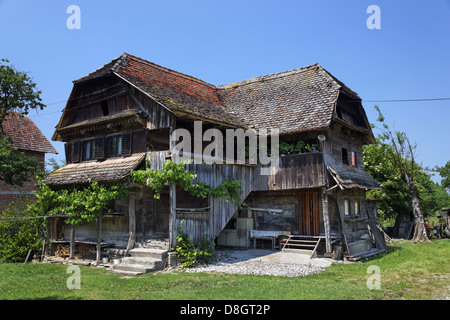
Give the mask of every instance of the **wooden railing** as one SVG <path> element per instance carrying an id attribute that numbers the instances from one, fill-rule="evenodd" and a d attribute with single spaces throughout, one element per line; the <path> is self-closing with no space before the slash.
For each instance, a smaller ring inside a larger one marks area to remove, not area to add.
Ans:
<path id="1" fill-rule="evenodd" d="M 196 171 L 199 181 L 205 182 L 213 186 L 220 184 L 229 175 L 236 179 L 242 180 L 244 185 L 250 190 L 254 191 L 277 190 L 313 188 L 321 187 L 325 185 L 325 169 L 323 161 L 323 154 L 320 152 L 313 152 L 309 153 L 297 154 L 282 156 L 279 157 L 279 169 L 275 174 L 269 175 L 263 174 L 263 170 L 267 169 L 269 165 L 223 164 L 189 164 L 186 169 Z M 160 170 L 165 160 L 170 159 L 170 151 L 162 151 L 150 153 L 150 169 Z"/>
<path id="2" fill-rule="evenodd" d="M 277 190 L 299 189 L 308 188 L 317 188 L 325 185 L 325 170 L 323 162 L 323 154 L 320 152 L 312 152 L 310 153 L 298 154 L 282 156 L 279 159 L 279 168 L 277 172 L 271 175 L 265 175 L 261 174 L 261 171 L 264 166 L 259 166 L 255 172 L 254 191 Z"/>

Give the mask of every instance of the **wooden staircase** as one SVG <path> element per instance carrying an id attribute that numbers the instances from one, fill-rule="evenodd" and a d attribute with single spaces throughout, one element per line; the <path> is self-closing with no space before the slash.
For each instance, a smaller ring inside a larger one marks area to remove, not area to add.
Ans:
<path id="1" fill-rule="evenodd" d="M 325 237 L 313 236 L 290 235 L 287 239 L 281 239 L 282 248 L 281 250 L 285 252 L 289 252 L 309 254 L 311 258 L 317 257 L 317 252 L 319 247 L 321 243 L 325 243 Z"/>

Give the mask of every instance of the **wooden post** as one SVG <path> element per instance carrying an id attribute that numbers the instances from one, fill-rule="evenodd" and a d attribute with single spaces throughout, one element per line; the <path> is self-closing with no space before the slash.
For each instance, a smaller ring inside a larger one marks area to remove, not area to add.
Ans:
<path id="1" fill-rule="evenodd" d="M 135 202 L 136 194 L 134 193 L 129 192 L 129 221 L 129 239 L 127 247 L 127 252 L 133 248 L 135 244 L 136 221 L 135 216 Z"/>
<path id="2" fill-rule="evenodd" d="M 74 258 L 75 246 L 75 226 L 73 223 L 72 226 L 70 233 L 70 253 L 69 258 L 72 259 Z"/>
<path id="3" fill-rule="evenodd" d="M 176 224 L 176 184 L 172 183 L 169 187 L 170 192 L 169 195 L 169 206 L 170 210 L 169 225 L 169 247 L 173 249 L 176 245 L 176 229 L 177 231 Z M 169 141 L 169 145 L 171 156 L 172 162 L 174 159 L 172 153 L 175 145 L 175 141 L 173 139 L 173 133 L 176 128 L 176 119 L 174 115 L 171 120 L 171 125 L 169 131 L 170 137 Z"/>
<path id="4" fill-rule="evenodd" d="M 101 212 L 98 218 L 98 224 L 97 241 L 97 246 L 96 259 L 97 261 L 101 261 L 101 247 L 102 229 L 102 215 Z"/>
<path id="5" fill-rule="evenodd" d="M 174 248 L 176 245 L 176 229 L 177 231 L 176 224 L 176 185 L 177 184 L 173 183 L 170 186 L 170 207 L 169 228 L 169 240 L 170 248 Z"/>
<path id="6" fill-rule="evenodd" d="M 322 198 L 323 216 L 326 241 L 326 253 L 330 253 L 332 252 L 331 243 L 331 238 L 330 221 L 328 207 L 328 197 L 326 189 L 328 189 L 326 187 L 322 187 Z"/>

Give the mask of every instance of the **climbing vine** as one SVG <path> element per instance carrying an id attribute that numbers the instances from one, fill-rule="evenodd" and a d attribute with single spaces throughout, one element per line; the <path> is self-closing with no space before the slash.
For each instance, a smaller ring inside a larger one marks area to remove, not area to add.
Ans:
<path id="1" fill-rule="evenodd" d="M 165 184 L 176 183 L 184 190 L 187 191 L 190 195 L 201 198 L 205 198 L 209 195 L 231 201 L 236 205 L 239 206 L 241 200 L 240 195 L 242 193 L 241 180 L 234 179 L 229 176 L 218 186 L 211 187 L 209 184 L 201 182 L 193 182 L 198 175 L 185 169 L 186 162 L 184 162 L 177 164 L 170 160 L 164 162 L 162 169 L 157 171 L 152 169 L 131 171 L 132 182 L 150 187 L 155 193 L 154 197 L 158 199 L 160 198 L 160 193 Z"/>
<path id="2" fill-rule="evenodd" d="M 98 218 L 102 211 L 107 209 L 111 201 L 117 199 L 125 197 L 127 193 L 127 189 L 123 186 L 111 185 L 113 186 L 103 185 L 95 181 L 89 181 L 89 185 L 82 188 L 75 188 L 71 190 L 66 189 L 60 190 L 53 190 L 45 184 L 39 181 L 39 190 L 35 192 L 36 197 L 36 201 L 29 205 L 28 210 L 42 216 L 50 216 L 56 214 L 63 214 L 67 216 L 67 223 L 71 224 L 78 225 L 94 221 Z"/>

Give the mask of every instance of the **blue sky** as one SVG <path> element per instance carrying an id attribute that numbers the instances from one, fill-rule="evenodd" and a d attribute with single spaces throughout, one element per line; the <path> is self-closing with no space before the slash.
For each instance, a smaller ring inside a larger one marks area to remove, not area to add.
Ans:
<path id="1" fill-rule="evenodd" d="M 347 0 L 289 1 L 242 0 L 238 1 L 139 1 L 135 0 L 123 1 L 106 0 L 86 1 L 69 0 L 39 1 L 0 0 L 0 58 L 7 58 L 20 70 L 29 72 L 43 94 L 43 100 L 48 106 L 45 110 L 29 115 L 50 140 L 72 88 L 72 81 L 91 72 L 126 52 L 175 70 L 194 76 L 215 85 L 227 84 L 262 75 L 284 71 L 309 65 L 317 62 L 361 96 L 370 122 L 375 122 L 377 114 L 372 106 L 378 104 L 390 125 L 395 122 L 395 129 L 406 132 L 418 145 L 417 159 L 426 166 L 444 165 L 450 158 L 449 122 L 450 116 L 450 100 L 419 102 L 368 102 L 372 100 L 450 98 L 450 0 L 416 1 Z M 81 29 L 68 30 L 66 22 L 70 15 L 66 11 L 73 3 L 81 9 Z M 370 5 L 376 5 L 381 9 L 380 29 L 367 29 L 366 22 L 371 15 L 365 12 Z M 59 152 L 58 156 L 50 155 L 46 157 L 64 158 L 63 143 L 52 142 Z"/>

